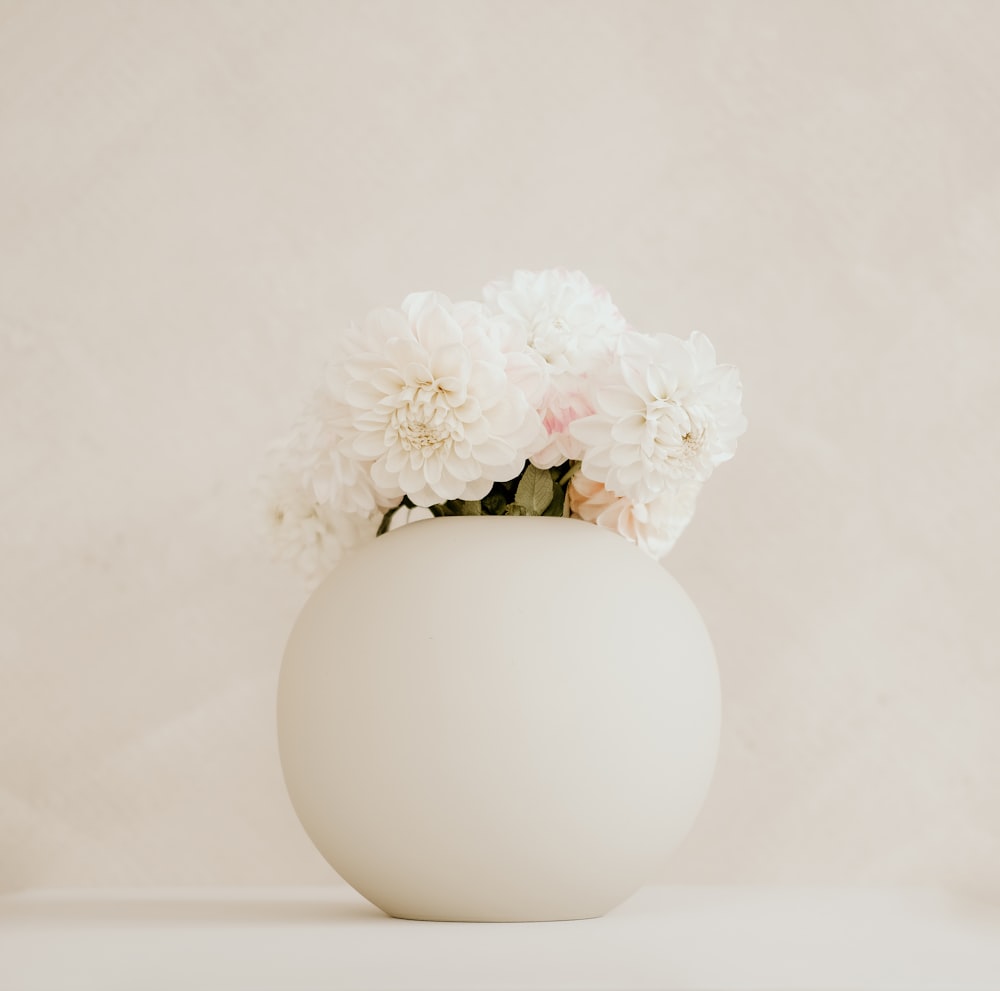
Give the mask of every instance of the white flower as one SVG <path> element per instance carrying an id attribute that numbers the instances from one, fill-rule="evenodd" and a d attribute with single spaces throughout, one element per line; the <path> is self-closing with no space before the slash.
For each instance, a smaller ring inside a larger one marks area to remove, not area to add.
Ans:
<path id="1" fill-rule="evenodd" d="M 648 503 L 685 481 L 704 482 L 718 464 L 732 457 L 747 423 L 741 409 L 741 383 L 735 367 L 717 364 L 714 349 L 706 337 L 695 332 L 687 343 L 669 335 L 653 337 L 630 332 L 623 341 L 622 353 L 592 391 L 594 413 L 571 424 L 570 431 L 585 447 L 581 470 L 584 475 L 634 503 Z"/>
<path id="2" fill-rule="evenodd" d="M 388 528 L 391 531 L 412 523 L 434 518 L 434 514 L 429 509 L 422 507 L 418 507 L 410 508 L 402 505 L 391 517 Z"/>
<path id="3" fill-rule="evenodd" d="M 568 496 L 572 516 L 612 530 L 634 543 L 655 559 L 663 558 L 671 549 L 693 516 L 699 484 L 692 482 L 684 483 L 646 503 L 635 503 L 606 489 L 601 483 L 590 479 L 577 472 L 569 485 Z"/>
<path id="4" fill-rule="evenodd" d="M 489 316 L 480 303 L 453 303 L 440 294 L 422 293 L 407 296 L 400 310 L 383 309 L 370 314 L 363 328 L 345 337 L 346 358 L 341 367 L 343 393 L 348 409 L 343 454 L 371 463 L 371 474 L 379 497 L 398 500 L 405 493 L 417 505 L 428 506 L 451 499 L 477 500 L 488 493 L 494 482 L 512 479 L 523 469 L 528 450 L 536 444 L 542 425 L 526 397 L 513 364 L 508 375 L 508 358 L 489 330 Z"/>
<path id="5" fill-rule="evenodd" d="M 318 503 L 334 505 L 340 511 L 367 515 L 376 510 L 384 511 L 399 501 L 380 497 L 371 478 L 370 463 L 360 458 L 347 456 L 342 449 L 344 433 L 348 428 L 349 408 L 331 388 L 325 388 L 316 392 L 286 437 L 274 445 L 274 472 L 295 477 L 290 483 L 299 487 Z"/>
<path id="6" fill-rule="evenodd" d="M 492 282 L 483 289 L 484 300 L 491 311 L 504 317 L 510 328 L 507 349 L 529 353 L 543 376 L 543 389 L 537 408 L 543 419 L 546 435 L 530 454 L 531 461 L 539 467 L 547 468 L 581 456 L 581 446 L 566 429 L 572 421 L 591 410 L 586 398 L 588 378 L 603 369 L 612 358 L 626 324 L 606 290 L 593 286 L 583 273 L 555 269 L 540 272 L 516 271 L 510 280 Z"/>
<path id="7" fill-rule="evenodd" d="M 269 469 L 262 481 L 266 506 L 265 518 L 279 557 L 294 564 L 313 585 L 334 568 L 345 551 L 373 538 L 384 512 L 394 504 L 377 495 L 367 464 L 345 457 L 340 447 L 346 407 L 328 389 L 316 393 L 286 437 L 271 447 Z"/>
<path id="8" fill-rule="evenodd" d="M 543 408 L 543 423 L 546 433 L 545 442 L 532 453 L 530 459 L 532 463 L 541 468 L 550 468 L 570 460 L 580 460 L 583 455 L 583 445 L 573 437 L 569 431 L 569 425 L 579 418 L 593 412 L 592 407 L 584 394 L 575 392 L 559 393 L 550 390 L 547 400 Z"/>
<path id="9" fill-rule="evenodd" d="M 377 510 L 367 515 L 340 511 L 335 505 L 318 503 L 307 490 L 289 483 L 284 489 L 273 488 L 269 499 L 267 519 L 277 558 L 292 564 L 304 577 L 311 588 L 333 571 L 345 553 L 375 538 L 383 514 Z"/>

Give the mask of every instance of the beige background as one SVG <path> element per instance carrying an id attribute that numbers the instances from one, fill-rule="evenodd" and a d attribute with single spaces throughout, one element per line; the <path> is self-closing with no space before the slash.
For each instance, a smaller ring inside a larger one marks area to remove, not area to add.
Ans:
<path id="1" fill-rule="evenodd" d="M 304 596 L 296 578 L 271 565 L 253 533 L 248 495 L 266 443 L 285 429 L 337 330 L 373 307 L 425 287 L 464 297 L 514 267 L 576 266 L 607 286 L 633 324 L 650 331 L 703 329 L 743 372 L 751 427 L 735 461 L 719 471 L 669 565 L 701 607 L 716 640 L 724 685 L 725 727 L 719 771 L 704 815 L 663 876 L 683 881 L 942 881 L 1000 894 L 1000 670 L 996 642 L 1000 220 L 1000 5 L 989 3 L 536 3 L 0 2 L 0 885 L 327 882 L 332 876 L 299 829 L 282 788 L 273 732 L 273 695 L 283 641 Z"/>

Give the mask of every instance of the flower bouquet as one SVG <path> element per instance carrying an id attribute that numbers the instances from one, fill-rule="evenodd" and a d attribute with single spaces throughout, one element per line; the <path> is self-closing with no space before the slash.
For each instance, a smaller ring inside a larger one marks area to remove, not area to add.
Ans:
<path id="1" fill-rule="evenodd" d="M 436 292 L 409 295 L 398 309 L 377 309 L 340 339 L 338 360 L 289 435 L 275 447 L 267 479 L 267 516 L 281 556 L 297 564 L 313 585 L 333 570 L 344 553 L 408 522 L 433 516 L 570 516 L 616 532 L 658 560 L 668 553 L 692 517 L 699 490 L 717 465 L 731 458 L 747 423 L 741 411 L 741 382 L 734 366 L 718 364 L 712 344 L 699 332 L 684 340 L 665 334 L 650 336 L 630 327 L 606 291 L 593 285 L 583 273 L 556 269 L 540 272 L 521 271 L 485 286 L 481 300 L 456 302 Z"/>
<path id="2" fill-rule="evenodd" d="M 296 812 L 315 845 L 347 882 L 390 915 L 414 919 L 512 921 L 589 918 L 601 915 L 634 891 L 689 828 L 705 796 L 717 755 L 720 705 L 718 675 L 710 639 L 694 604 L 657 560 L 669 550 L 691 517 L 698 490 L 718 464 L 731 457 L 744 426 L 736 369 L 718 364 L 707 338 L 649 337 L 630 328 L 609 297 L 578 272 L 552 270 L 490 283 L 480 301 L 454 303 L 438 293 L 411 294 L 398 309 L 379 309 L 341 339 L 339 359 L 287 441 L 278 447 L 270 483 L 269 516 L 284 554 L 298 562 L 317 585 L 298 617 L 285 649 L 278 689 L 278 739 L 284 777 Z M 425 517 L 445 517 L 431 524 L 407 525 Z"/>

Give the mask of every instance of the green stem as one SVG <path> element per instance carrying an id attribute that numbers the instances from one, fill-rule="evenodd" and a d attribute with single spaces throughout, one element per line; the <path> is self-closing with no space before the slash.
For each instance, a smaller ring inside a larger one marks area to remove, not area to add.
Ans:
<path id="1" fill-rule="evenodd" d="M 388 532 L 392 519 L 396 512 L 401 508 L 403 504 L 401 504 L 388 510 L 384 515 L 376 532 L 376 537 L 380 536 Z"/>
<path id="2" fill-rule="evenodd" d="M 559 484 L 565 486 L 568 481 L 578 472 L 581 466 L 581 461 L 570 461 L 571 466 L 563 476 L 559 479 Z"/>
<path id="3" fill-rule="evenodd" d="M 400 503 L 396 506 L 388 510 L 384 515 L 376 532 L 376 537 L 385 534 L 389 529 L 393 517 L 398 510 L 402 508 L 414 508 L 414 505 L 408 496 L 404 495 Z"/>

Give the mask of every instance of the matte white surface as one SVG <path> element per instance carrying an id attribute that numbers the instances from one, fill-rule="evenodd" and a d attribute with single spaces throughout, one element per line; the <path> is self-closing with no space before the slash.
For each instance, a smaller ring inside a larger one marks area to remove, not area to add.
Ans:
<path id="1" fill-rule="evenodd" d="M 480 516 L 425 520 L 393 530 L 349 557 L 314 593 L 296 622 L 284 656 L 278 694 L 278 730 L 284 778 L 299 817 L 316 846 L 346 881 L 392 916 L 414 919 L 502 922 L 583 919 L 603 915 L 651 880 L 694 822 L 709 787 L 719 746 L 719 682 L 712 644 L 695 605 L 666 570 L 618 535 L 577 520 Z M 427 588 L 428 568 L 438 568 L 451 579 L 445 589 Z M 569 627 L 552 617 L 574 617 Z"/>
<path id="2" fill-rule="evenodd" d="M 287 428 L 333 335 L 370 309 L 426 287 L 465 297 L 513 267 L 576 266 L 602 284 L 641 330 L 704 331 L 742 372 L 750 427 L 735 460 L 718 470 L 668 564 L 699 607 L 716 642 L 724 704 L 720 765 L 703 816 L 662 877 L 690 881 L 921 881 L 1000 887 L 1000 672 L 997 625 L 1000 381 L 1000 2 L 595 0 L 487 2 L 0 0 L 0 890 L 31 884 L 329 883 L 332 874 L 301 831 L 283 790 L 272 723 L 279 656 L 305 593 L 255 542 L 247 494 L 268 442 Z"/>
<path id="3" fill-rule="evenodd" d="M 1000 908 L 939 889 L 648 887 L 604 919 L 573 922 L 503 924 L 411 922 L 387 918 L 353 892 L 337 888 L 37 892 L 0 898 L 0 985 L 7 991 L 168 991 L 277 991 L 328 989 L 574 989 L 703 991 L 995 991 L 1000 984 Z"/>

